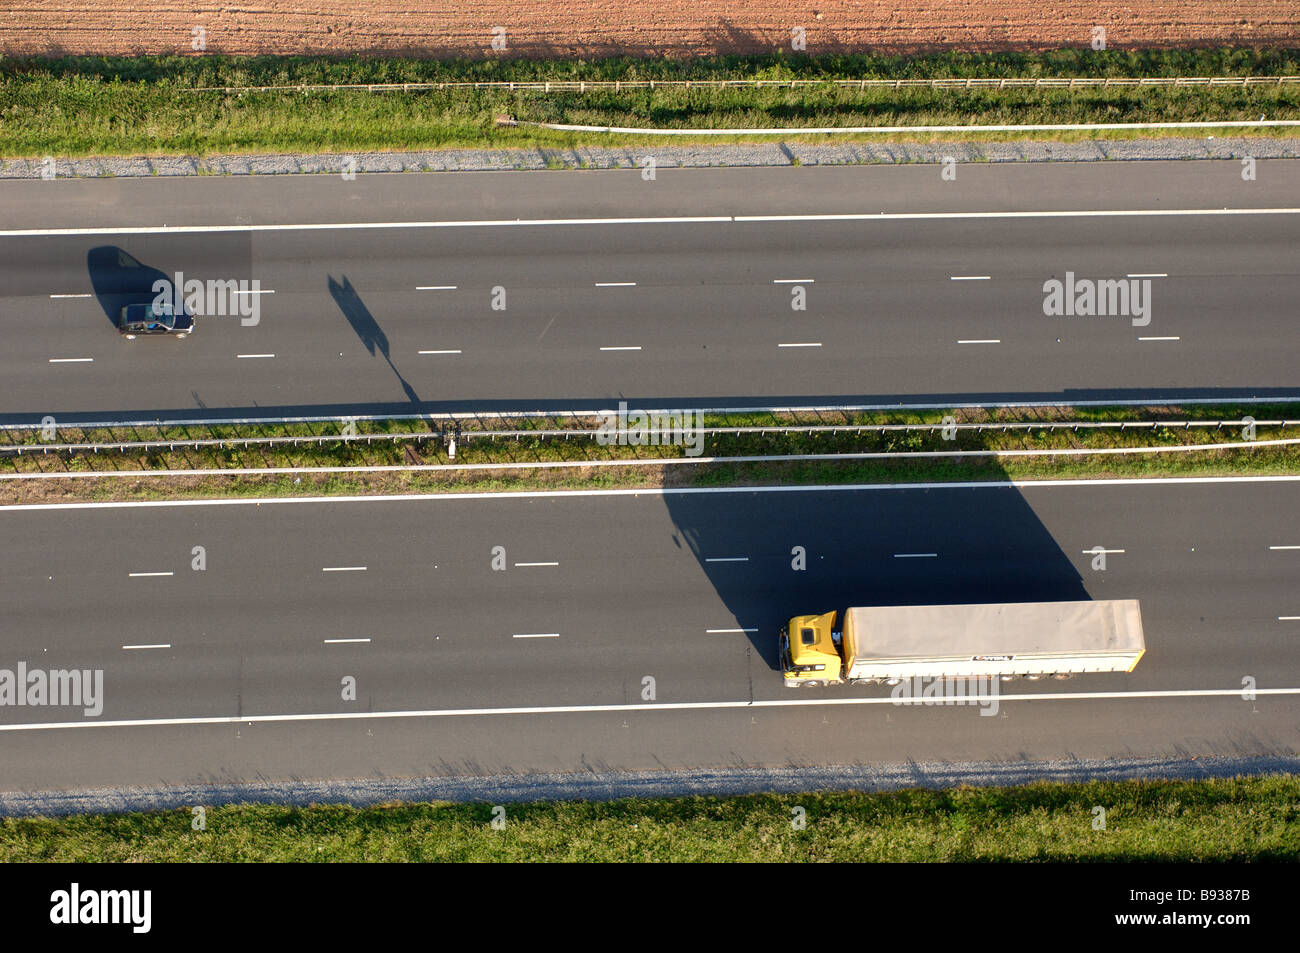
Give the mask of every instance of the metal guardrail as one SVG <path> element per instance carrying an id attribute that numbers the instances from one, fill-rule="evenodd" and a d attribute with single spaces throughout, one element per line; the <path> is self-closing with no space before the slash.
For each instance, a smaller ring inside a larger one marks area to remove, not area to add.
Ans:
<path id="1" fill-rule="evenodd" d="M 905 89 L 909 88 L 958 89 L 1159 87 L 1226 87 L 1279 86 L 1300 83 L 1300 76 L 1246 76 L 1242 77 L 1042 77 L 887 79 L 781 79 L 575 81 L 479 81 L 361 84 L 299 84 L 295 85 L 190 87 L 181 91 L 237 93 L 290 91 L 303 92 L 359 90 L 370 92 L 449 90 L 481 90 L 555 92 L 622 91 L 666 89 L 788 88 L 833 87 L 847 89 Z"/>
<path id="2" fill-rule="evenodd" d="M 603 432 L 613 437 L 646 433 L 645 428 L 588 428 L 472 430 L 453 425 L 442 429 L 391 434 L 328 434 L 260 437 L 230 437 L 128 441 L 0 444 L 0 456 L 18 457 L 27 454 L 59 452 L 151 452 L 206 449 L 247 449 L 255 447 L 281 447 L 416 442 L 455 440 L 462 443 L 476 439 L 553 439 L 592 438 Z M 1188 431 L 1192 428 L 1237 428 L 1246 426 L 1286 428 L 1300 426 L 1300 419 L 1236 420 L 1102 421 L 1059 421 L 891 424 L 773 425 L 734 427 L 702 427 L 697 431 L 704 435 L 735 435 L 816 434 L 912 432 L 932 434 L 944 430 L 984 432 L 1040 431 L 1044 432 L 1102 430 L 1118 431 L 1167 429 Z M 40 430 L 39 424 L 26 429 Z"/>
<path id="3" fill-rule="evenodd" d="M 613 467 L 690 466 L 720 463 L 736 463 L 910 459 L 1074 457 L 1153 455 L 1264 448 L 1300 445 L 1300 438 L 1194 445 L 1093 448 L 1058 448 L 920 451 L 884 451 L 755 455 L 603 459 L 597 460 L 536 461 L 348 466 L 253 467 L 165 470 L 130 468 L 119 470 L 12 473 L 0 471 L 0 481 L 26 481 L 76 479 L 200 476 L 264 476 L 378 473 L 463 472 L 608 468 Z M 1264 479 L 1294 479 L 1284 475 Z"/>

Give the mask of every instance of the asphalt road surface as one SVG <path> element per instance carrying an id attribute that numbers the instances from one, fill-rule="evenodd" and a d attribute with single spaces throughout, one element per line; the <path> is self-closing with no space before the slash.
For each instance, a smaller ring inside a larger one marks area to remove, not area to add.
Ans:
<path id="1" fill-rule="evenodd" d="M 1295 756 L 1300 744 L 1300 520 L 1296 479 L 1009 486 L 539 494 L 385 500 L 1 509 L 4 667 L 103 669 L 104 710 L 90 718 L 77 708 L 0 707 L 2 790 L 293 779 L 926 762 L 1117 758 Z M 869 604 L 1090 599 L 1141 599 L 1148 652 L 1134 673 L 1006 683 L 996 717 L 972 707 L 897 707 L 886 688 L 784 689 L 775 666 L 775 631 L 790 615 Z M 795 545 L 808 551 L 805 572 L 790 565 Z M 1097 571 L 1090 549 L 1115 550 Z M 1251 700 L 1239 694 L 1251 678 L 1261 693 Z M 342 698 L 347 678 L 355 679 L 356 700 Z"/>
<path id="2" fill-rule="evenodd" d="M 1243 181 L 1236 161 L 963 167 L 946 183 L 935 166 L 662 171 L 652 183 L 632 171 L 284 177 L 150 181 L 9 181 L 0 183 L 0 307 L 8 345 L 0 354 L 0 422 L 106 420 L 197 417 L 364 414 L 608 406 L 614 401 L 682 408 L 800 403 L 1267 397 L 1296 394 L 1300 168 L 1282 160 L 1259 163 L 1255 181 Z M 231 315 L 201 314 L 193 337 L 125 340 L 112 323 L 124 301 L 152 297 L 152 280 L 177 274 L 202 281 L 258 281 L 256 325 Z M 1122 281 L 1140 291 L 1147 310 L 1107 316 L 1048 316 L 1044 283 L 1069 272 L 1078 279 Z"/>

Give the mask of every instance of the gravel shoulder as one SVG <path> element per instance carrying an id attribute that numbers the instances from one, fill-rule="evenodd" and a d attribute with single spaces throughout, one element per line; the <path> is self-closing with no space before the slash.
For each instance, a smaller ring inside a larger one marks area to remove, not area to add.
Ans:
<path id="1" fill-rule="evenodd" d="M 726 796 L 743 794 L 857 790 L 878 791 L 918 788 L 940 789 L 961 786 L 1009 786 L 1041 781 L 1069 782 L 1174 779 L 1198 780 L 1267 774 L 1300 773 L 1300 758 L 1285 756 L 1231 758 L 1145 759 L 991 762 L 950 762 L 714 769 L 685 772 L 604 772 L 494 776 L 277 781 L 42 792 L 11 792 L 0 794 L 0 817 L 165 810 L 202 805 L 257 803 L 301 806 L 330 803 L 362 807 L 381 804 L 431 801 L 517 803 L 547 800 L 611 800 L 628 797 Z"/>
<path id="2" fill-rule="evenodd" d="M 138 177 L 204 175 L 248 175 L 537 170 L 641 168 L 644 157 L 653 156 L 657 168 L 684 168 L 941 163 L 948 156 L 960 163 L 1124 161 L 1187 159 L 1300 158 L 1300 138 L 1246 137 L 1150 138 L 1146 139 L 1096 139 L 1070 142 L 1033 140 L 1005 142 L 984 141 L 833 143 L 774 142 L 743 144 L 652 146 L 637 148 L 580 147 L 569 149 L 474 149 L 376 152 L 345 154 L 260 154 L 211 156 L 54 158 L 55 177 Z M 0 159 L 0 178 L 42 178 L 47 167 L 42 159 Z"/>

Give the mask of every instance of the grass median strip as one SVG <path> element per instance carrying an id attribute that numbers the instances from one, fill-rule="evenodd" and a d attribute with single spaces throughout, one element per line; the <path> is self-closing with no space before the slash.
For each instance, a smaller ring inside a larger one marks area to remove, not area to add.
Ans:
<path id="1" fill-rule="evenodd" d="M 371 807 L 246 805 L 207 808 L 205 831 L 192 831 L 190 810 L 0 820 L 0 859 L 7 862 L 390 861 L 572 861 L 586 862 L 789 861 L 1279 861 L 1300 858 L 1300 780 L 1288 775 L 1221 780 L 1041 783 L 1012 787 L 700 797 L 507 804 L 504 829 L 492 828 L 493 804 L 411 803 Z M 1105 808 L 1105 829 L 1094 829 L 1097 805 Z M 803 827 L 791 823 L 802 807 Z"/>
<path id="2" fill-rule="evenodd" d="M 1124 122 L 1300 119 L 1300 85 L 1062 88 L 856 89 L 831 86 L 536 91 L 489 89 L 200 92 L 205 87 L 470 81 L 772 80 L 1061 77 L 1271 76 L 1300 74 L 1300 50 L 1209 50 L 1192 51 L 1104 52 L 1072 50 L 1030 54 L 939 54 L 918 57 L 790 56 L 709 57 L 683 62 L 612 59 L 589 61 L 448 61 L 354 58 L 252 57 L 158 57 L 7 60 L 0 62 L 0 115 L 4 115 L 3 155 L 12 157 L 371 151 L 393 149 L 612 146 L 656 143 L 655 137 L 621 134 L 575 133 L 497 124 L 503 114 L 531 121 L 602 126 L 732 128 Z M 1094 132 L 1033 133 L 1033 138 L 1084 139 Z M 971 138 L 1008 139 L 1024 135 L 992 133 Z M 1283 129 L 1251 131 L 1258 135 L 1294 135 Z M 925 142 L 933 134 L 902 137 Z"/>
<path id="3" fill-rule="evenodd" d="M 28 430 L 0 431 L 0 492 L 0 502 L 18 502 L 301 494 L 740 485 L 771 482 L 820 483 L 1230 475 L 1300 473 L 1300 446 L 1281 442 L 1300 438 L 1300 405 L 1269 407 L 1223 407 L 971 409 L 917 413 L 851 412 L 749 413 L 705 416 L 700 440 L 628 447 L 595 439 L 593 417 L 484 418 L 458 421 L 395 420 L 355 422 L 355 438 L 342 442 L 338 423 L 62 429 L 51 435 Z M 454 461 L 447 437 L 457 440 Z"/>

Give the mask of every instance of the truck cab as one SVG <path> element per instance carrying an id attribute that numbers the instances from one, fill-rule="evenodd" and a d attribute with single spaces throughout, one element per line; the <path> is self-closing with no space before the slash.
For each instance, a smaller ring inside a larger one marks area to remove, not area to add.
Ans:
<path id="1" fill-rule="evenodd" d="M 791 619 L 781 631 L 779 641 L 780 662 L 786 687 L 817 686 L 840 681 L 842 665 L 841 657 L 834 638 L 835 611 L 820 615 L 798 616 Z"/>

